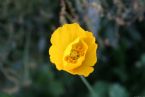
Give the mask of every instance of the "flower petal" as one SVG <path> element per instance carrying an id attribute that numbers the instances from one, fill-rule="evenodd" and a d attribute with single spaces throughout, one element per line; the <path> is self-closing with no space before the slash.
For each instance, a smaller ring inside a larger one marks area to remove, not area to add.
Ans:
<path id="1" fill-rule="evenodd" d="M 86 32 L 86 36 L 88 36 L 84 38 L 84 41 L 87 43 L 88 47 L 87 53 L 86 53 L 84 62 L 82 64 L 86 66 L 94 66 L 97 61 L 96 49 L 97 51 L 98 46 L 95 42 L 95 38 L 91 32 Z"/>
<path id="2" fill-rule="evenodd" d="M 94 66 L 97 61 L 96 48 L 97 50 L 97 44 L 94 43 L 90 45 L 89 44 L 88 48 L 85 58 L 84 62 L 82 64 L 86 66 Z"/>
<path id="3" fill-rule="evenodd" d="M 90 44 L 95 43 L 95 38 L 92 33 L 92 32 L 85 31 L 87 32 L 85 33 L 86 35 L 83 40 L 88 44 L 86 45 L 92 45 Z"/>
<path id="4" fill-rule="evenodd" d="M 85 77 L 88 77 L 90 73 L 91 73 L 95 70 L 93 69 L 95 68 L 88 66 L 83 65 L 75 69 L 71 70 L 68 71 L 68 72 L 74 75 L 77 75 L 75 74 L 80 75 L 81 75 Z"/>
<path id="5" fill-rule="evenodd" d="M 50 57 L 50 61 L 55 64 L 57 69 L 60 70 L 62 70 L 63 67 L 62 62 L 63 52 L 58 49 L 57 47 L 53 46 L 51 46 L 49 50 Z"/>
<path id="6" fill-rule="evenodd" d="M 52 34 L 51 41 L 52 45 L 54 45 L 59 46 L 57 47 L 61 49 L 60 50 L 64 51 L 66 47 L 78 37 L 83 36 L 85 35 L 85 31 L 76 23 L 72 23 L 74 24 L 65 24 L 61 27 L 60 27 Z"/>

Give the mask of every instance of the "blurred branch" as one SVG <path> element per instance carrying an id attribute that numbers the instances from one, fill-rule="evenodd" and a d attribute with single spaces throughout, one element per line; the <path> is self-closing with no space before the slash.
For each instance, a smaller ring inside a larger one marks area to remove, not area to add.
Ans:
<path id="1" fill-rule="evenodd" d="M 78 22 L 78 18 L 76 13 L 75 15 L 75 11 L 70 1 L 68 0 L 61 0 L 61 6 L 60 17 L 59 17 L 61 25 L 62 24 L 64 24 L 69 22 L 73 23 L 74 22 Z M 69 21 L 68 22 L 68 20 L 69 20 Z"/>
<path id="2" fill-rule="evenodd" d="M 6 87 L 1 90 L 6 93 L 11 94 L 18 92 L 19 88 L 19 82 L 17 78 L 18 78 L 18 76 L 16 72 L 14 70 L 10 69 L 4 69 L 2 66 L 0 69 L 6 78 L 8 80 L 13 83 L 13 87 L 7 87 L 9 88 Z"/>
<path id="3" fill-rule="evenodd" d="M 24 51 L 23 57 L 24 55 L 23 59 L 24 67 L 24 76 L 23 85 L 29 85 L 30 84 L 29 71 L 30 70 L 29 66 L 30 68 L 29 63 L 29 55 L 30 51 L 29 53 L 30 45 L 30 40 L 31 34 L 32 33 L 28 32 L 25 37 L 26 37 L 25 45 L 24 48 L 25 46 Z"/>
<path id="4" fill-rule="evenodd" d="M 61 0 L 60 4 L 61 2 L 61 9 L 59 19 L 61 24 L 65 24 L 66 22 L 65 16 L 66 12 L 65 9 L 66 11 L 66 6 L 64 0 Z"/>

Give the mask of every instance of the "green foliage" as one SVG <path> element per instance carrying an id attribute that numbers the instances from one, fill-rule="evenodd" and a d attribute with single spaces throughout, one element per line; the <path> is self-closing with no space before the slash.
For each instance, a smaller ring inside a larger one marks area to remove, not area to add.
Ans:
<path id="1" fill-rule="evenodd" d="M 115 83 L 114 84 L 106 83 L 108 82 L 98 81 L 100 82 L 96 82 L 93 89 L 94 89 L 95 93 L 96 93 L 97 97 L 129 97 L 129 94 L 128 91 L 125 89 L 126 88 L 120 85 Z M 88 96 L 91 97 L 93 96 Z"/>
<path id="2" fill-rule="evenodd" d="M 108 95 L 109 87 L 109 83 L 108 83 L 101 81 L 99 82 L 97 82 L 94 86 L 95 93 L 96 93 L 98 97 L 107 97 Z"/>
<path id="3" fill-rule="evenodd" d="M 0 97 L 14 97 L 7 94 L 0 92 Z"/>
<path id="4" fill-rule="evenodd" d="M 115 84 L 111 86 L 109 91 L 109 95 L 111 95 L 108 97 L 129 97 L 128 93 L 125 89 L 125 88 L 117 84 Z"/>

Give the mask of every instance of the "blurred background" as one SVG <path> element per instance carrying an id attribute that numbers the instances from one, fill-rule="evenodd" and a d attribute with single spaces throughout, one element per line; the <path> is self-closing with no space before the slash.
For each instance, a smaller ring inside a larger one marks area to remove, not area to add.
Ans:
<path id="1" fill-rule="evenodd" d="M 80 79 L 79 76 L 74 76 L 67 73 L 63 71 L 56 70 L 55 66 L 50 63 L 49 57 L 48 50 L 50 46 L 50 39 L 51 35 L 56 28 L 66 23 L 70 23 L 77 22 L 86 30 L 92 31 L 96 38 L 96 42 L 100 45 L 97 54 L 98 58 L 98 62 L 95 66 L 95 70 L 87 79 L 92 86 L 98 97 L 133 97 L 137 96 L 144 97 L 145 95 L 145 0 L 0 0 L 0 97 L 91 97 L 91 95 L 84 84 Z"/>

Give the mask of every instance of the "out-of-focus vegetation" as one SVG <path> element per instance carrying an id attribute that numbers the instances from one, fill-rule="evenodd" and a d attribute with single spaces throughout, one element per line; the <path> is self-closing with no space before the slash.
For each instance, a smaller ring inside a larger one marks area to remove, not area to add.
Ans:
<path id="1" fill-rule="evenodd" d="M 77 22 L 84 28 L 91 31 L 95 34 L 97 41 L 99 45 L 99 49 L 97 54 L 98 58 L 98 62 L 95 67 L 95 70 L 87 79 L 93 87 L 98 97 L 124 97 L 145 96 L 145 28 L 145 0 L 0 0 L 0 97 L 91 97 L 86 87 L 81 81 L 78 76 L 73 76 L 69 74 L 62 71 L 57 71 L 54 66 L 50 63 L 49 59 L 48 50 L 50 46 L 50 39 L 51 35 L 55 28 L 65 23 Z"/>

